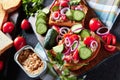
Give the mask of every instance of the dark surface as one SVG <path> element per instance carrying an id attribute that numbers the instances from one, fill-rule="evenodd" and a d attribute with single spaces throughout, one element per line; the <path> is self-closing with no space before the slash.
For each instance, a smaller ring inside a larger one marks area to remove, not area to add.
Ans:
<path id="1" fill-rule="evenodd" d="M 99 64 L 93 69 L 87 73 L 86 74 L 87 76 L 85 80 L 120 80 L 120 51 L 119 51 L 115 53 L 114 54 L 114 55 L 106 59 Z M 23 71 L 15 62 L 14 59 L 14 55 L 16 51 L 15 50 L 13 46 L 12 48 L 7 51 L 1 56 L 0 57 L 1 60 L 4 60 L 5 64 L 4 70 L 0 73 L 0 80 L 34 80 L 36 79 L 29 78 Z M 36 47 L 35 46 L 38 42 L 38 41 L 33 31 L 32 30 L 28 31 L 21 31 L 20 27 L 20 23 L 21 21 L 25 16 L 25 15 L 23 16 L 24 13 L 22 13 L 21 15 L 20 13 L 18 17 L 17 15 L 17 24 L 14 20 L 12 21 L 16 23 L 16 30 L 10 35 L 13 35 L 13 40 L 17 35 L 21 35 L 22 35 L 26 38 L 27 42 L 27 44 L 31 45 L 32 47 Z M 119 43 L 120 41 L 120 15 L 119 15 L 116 21 L 111 30 L 111 32 L 117 36 L 117 39 Z M 52 0 L 46 0 L 46 5 L 50 4 Z M 20 10 L 18 12 L 20 11 L 21 14 L 21 11 L 21 7 Z M 16 32 L 17 34 L 16 36 Z"/>

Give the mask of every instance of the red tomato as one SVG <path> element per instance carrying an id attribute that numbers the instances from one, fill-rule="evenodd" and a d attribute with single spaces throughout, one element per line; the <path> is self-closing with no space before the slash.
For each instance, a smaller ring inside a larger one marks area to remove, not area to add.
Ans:
<path id="1" fill-rule="evenodd" d="M 89 26 L 90 30 L 95 31 L 100 27 L 102 26 L 102 24 L 98 18 L 92 18 L 89 23 Z"/>
<path id="2" fill-rule="evenodd" d="M 116 50 L 116 46 L 110 45 L 104 45 L 105 49 L 110 52 L 114 52 Z"/>
<path id="3" fill-rule="evenodd" d="M 60 2 L 60 6 L 64 7 L 68 7 L 68 1 L 63 0 L 61 1 Z"/>
<path id="4" fill-rule="evenodd" d="M 103 41 L 108 45 L 115 45 L 116 43 L 116 39 L 115 35 L 109 33 L 109 34 L 102 36 Z"/>
<path id="5" fill-rule="evenodd" d="M 63 58 L 63 60 L 69 63 L 70 62 L 71 62 L 73 57 L 70 55 L 64 55 Z"/>
<path id="6" fill-rule="evenodd" d="M 79 61 L 79 52 L 77 48 L 73 53 L 73 59 L 74 63 L 78 63 Z"/>
<path id="7" fill-rule="evenodd" d="M 62 15 L 61 18 L 63 21 L 66 21 L 67 19 L 66 15 Z"/>
<path id="8" fill-rule="evenodd" d="M 89 46 L 92 41 L 96 39 L 95 38 L 91 36 L 87 37 L 84 39 L 84 44 L 88 45 Z"/>
<path id="9" fill-rule="evenodd" d="M 12 22 L 8 22 L 4 23 L 2 28 L 3 32 L 7 33 L 11 33 L 14 29 L 15 26 L 14 25 Z"/>
<path id="10" fill-rule="evenodd" d="M 58 33 L 60 29 L 60 27 L 56 25 L 53 25 L 52 28 L 56 30 Z"/>
<path id="11" fill-rule="evenodd" d="M 4 66 L 3 61 L 0 61 L 0 73 L 2 71 Z"/>
<path id="12" fill-rule="evenodd" d="M 30 24 L 28 20 L 27 19 L 23 19 L 21 23 L 21 27 L 23 30 L 27 30 L 30 29 Z"/>
<path id="13" fill-rule="evenodd" d="M 26 45 L 26 41 L 24 37 L 20 36 L 19 36 L 15 38 L 14 41 L 14 46 L 16 49 L 17 50 L 21 49 L 22 47 Z"/>

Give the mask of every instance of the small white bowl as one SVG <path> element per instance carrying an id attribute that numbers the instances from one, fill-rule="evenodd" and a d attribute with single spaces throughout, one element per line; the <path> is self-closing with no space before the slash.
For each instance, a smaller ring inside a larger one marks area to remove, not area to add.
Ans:
<path id="1" fill-rule="evenodd" d="M 14 58 L 15 61 L 23 70 L 29 77 L 34 78 L 42 77 L 45 73 L 47 69 L 47 64 L 45 60 L 43 60 L 43 59 L 38 53 L 36 53 L 32 47 L 28 45 L 25 46 L 15 53 Z M 28 49 L 32 50 L 35 54 L 38 54 L 37 55 L 41 60 L 43 63 L 43 69 L 42 69 L 37 73 L 34 74 L 27 71 L 25 67 L 18 61 L 18 58 L 21 53 L 23 50 L 27 50 Z"/>

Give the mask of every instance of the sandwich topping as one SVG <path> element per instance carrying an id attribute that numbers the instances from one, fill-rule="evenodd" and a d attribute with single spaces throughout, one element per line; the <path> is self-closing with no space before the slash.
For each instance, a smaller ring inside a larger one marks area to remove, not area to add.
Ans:
<path id="1" fill-rule="evenodd" d="M 55 30 L 56 32 L 54 33 L 53 34 L 51 29 L 51 32 L 47 33 L 47 34 L 51 35 L 57 33 L 57 35 L 53 38 L 55 39 L 49 39 L 49 40 L 46 38 L 51 36 L 46 36 L 45 43 L 44 47 L 49 51 L 54 58 L 56 58 L 57 55 L 60 54 L 62 55 L 61 58 L 62 59 L 64 64 L 62 65 L 71 64 L 81 64 L 85 63 L 86 64 L 94 58 L 91 58 L 96 56 L 95 50 L 96 51 L 99 45 L 98 41 L 96 40 L 94 32 L 90 31 L 86 29 L 83 29 L 81 26 L 81 24 L 77 24 L 75 25 L 70 28 L 66 27 L 62 27 L 57 31 L 54 28 L 53 31 Z M 51 46 L 51 43 L 53 43 L 55 44 Z M 74 66 L 72 65 L 71 65 L 69 66 Z M 56 40 L 54 41 L 51 40 Z M 49 45 L 49 49 L 48 47 Z M 79 26 L 81 27 L 78 27 Z"/>
<path id="2" fill-rule="evenodd" d="M 70 23 L 82 22 L 85 17 L 86 13 L 87 13 L 87 9 L 85 5 L 83 5 L 81 0 L 56 0 L 53 4 L 50 9 L 51 9 L 51 12 L 50 21 L 57 22 L 55 23 L 69 22 L 70 20 Z M 49 24 L 52 24 L 52 22 L 49 22 Z"/>

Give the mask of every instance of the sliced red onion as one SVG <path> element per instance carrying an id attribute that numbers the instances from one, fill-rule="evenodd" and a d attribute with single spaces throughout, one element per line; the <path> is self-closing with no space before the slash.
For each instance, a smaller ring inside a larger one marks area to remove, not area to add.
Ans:
<path id="1" fill-rule="evenodd" d="M 72 31 L 74 34 L 74 32 L 83 30 L 85 28 L 78 28 Z"/>
<path id="2" fill-rule="evenodd" d="M 101 36 L 108 34 L 110 30 L 106 27 L 101 27 L 97 29 L 96 33 Z"/>
<path id="3" fill-rule="evenodd" d="M 69 47 L 66 51 L 65 53 L 64 51 L 64 55 L 69 55 L 70 53 L 70 49 Z"/>
<path id="4" fill-rule="evenodd" d="M 72 52 L 76 50 L 78 47 L 79 43 L 76 39 L 71 46 L 71 50 Z"/>
<path id="5" fill-rule="evenodd" d="M 65 41 L 65 45 L 68 47 L 70 47 L 71 43 L 70 39 L 67 37 L 66 36 L 64 43 Z"/>
<path id="6" fill-rule="evenodd" d="M 59 34 L 56 39 L 56 42 L 60 42 L 58 41 L 62 39 L 62 38 L 61 34 L 60 36 Z"/>
<path id="7" fill-rule="evenodd" d="M 75 10 L 83 10 L 83 6 L 81 5 L 77 5 L 79 6 L 75 7 Z"/>
<path id="8" fill-rule="evenodd" d="M 57 20 L 60 18 L 60 13 L 56 11 L 56 12 L 53 12 L 52 17 L 52 19 Z M 57 13 L 59 15 L 57 17 L 53 16 Z"/>
<path id="9" fill-rule="evenodd" d="M 64 15 L 65 15 L 65 12 L 71 9 L 68 7 L 64 7 L 66 8 L 62 8 L 60 11 L 61 14 Z"/>
<path id="10" fill-rule="evenodd" d="M 90 44 L 90 48 L 93 50 L 96 50 L 98 46 L 98 45 L 97 41 L 93 40 Z"/>
<path id="11" fill-rule="evenodd" d="M 60 29 L 60 34 L 63 35 L 69 32 L 71 30 L 67 27 L 63 27 L 61 28 Z"/>

